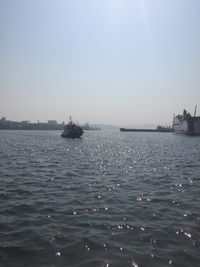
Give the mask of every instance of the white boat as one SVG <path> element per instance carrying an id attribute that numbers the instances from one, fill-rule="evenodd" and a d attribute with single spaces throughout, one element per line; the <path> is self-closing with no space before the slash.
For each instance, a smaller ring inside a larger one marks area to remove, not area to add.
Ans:
<path id="1" fill-rule="evenodd" d="M 185 110 L 184 110 L 182 115 L 180 115 L 174 116 L 173 123 L 173 128 L 175 133 L 181 133 L 191 135 L 200 135 L 200 116 L 196 116 L 196 108 L 198 107 L 195 107 L 195 109 L 194 116 L 193 116 Z"/>

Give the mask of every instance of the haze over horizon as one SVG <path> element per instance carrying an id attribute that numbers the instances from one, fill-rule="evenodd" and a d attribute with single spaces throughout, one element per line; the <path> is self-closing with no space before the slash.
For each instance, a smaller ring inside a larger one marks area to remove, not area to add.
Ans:
<path id="1" fill-rule="evenodd" d="M 198 105 L 197 114 L 200 115 L 200 19 L 199 15 L 200 7 L 200 1 L 194 0 L 147 0 L 82 0 L 53 0 L 0 0 L 0 116 L 12 120 L 46 121 L 52 119 L 59 121 L 65 121 L 69 115 L 81 123 L 88 121 L 92 123 L 103 123 L 117 125 L 168 124 L 172 122 L 173 113 L 179 114 L 185 109 L 193 114 L 195 105 Z"/>

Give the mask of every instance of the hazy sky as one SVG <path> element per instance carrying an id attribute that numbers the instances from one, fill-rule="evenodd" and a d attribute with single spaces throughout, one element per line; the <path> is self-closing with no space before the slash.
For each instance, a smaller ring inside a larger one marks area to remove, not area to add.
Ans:
<path id="1" fill-rule="evenodd" d="M 194 0 L 0 0 L 0 117 L 4 116 L 8 119 L 15 120 L 47 121 L 48 119 L 65 120 L 70 115 L 81 123 L 88 121 L 92 123 L 110 123 L 118 125 L 154 123 L 171 123 L 173 113 L 180 113 L 185 108 L 192 112 L 196 103 L 198 107 L 198 115 L 200 112 L 200 0 Z"/>

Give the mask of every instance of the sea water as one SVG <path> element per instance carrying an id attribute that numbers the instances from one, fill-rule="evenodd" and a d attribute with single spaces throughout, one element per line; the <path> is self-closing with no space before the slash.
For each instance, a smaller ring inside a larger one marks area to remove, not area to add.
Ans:
<path id="1" fill-rule="evenodd" d="M 87 131 L 81 139 L 65 139 L 60 136 L 60 132 L 54 131 L 0 131 L 0 267 L 51 267 L 55 266 L 100 267 L 124 267 L 128 266 L 141 267 L 163 267 L 167 266 L 188 267 L 200 266 L 200 137 L 191 137 L 169 133 L 121 133 L 117 131 Z"/>

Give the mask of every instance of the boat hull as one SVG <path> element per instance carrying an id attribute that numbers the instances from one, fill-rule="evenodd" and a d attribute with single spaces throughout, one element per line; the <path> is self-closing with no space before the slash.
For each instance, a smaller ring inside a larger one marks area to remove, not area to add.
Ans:
<path id="1" fill-rule="evenodd" d="M 157 132 L 157 130 L 155 129 L 136 129 L 124 128 L 120 128 L 120 131 L 123 132 Z"/>
<path id="2" fill-rule="evenodd" d="M 67 138 L 80 138 L 81 137 L 83 133 L 67 133 L 63 132 L 61 135 L 62 137 Z"/>
<path id="3" fill-rule="evenodd" d="M 178 121 L 180 122 L 175 122 L 173 125 L 173 126 L 175 133 L 187 133 L 188 131 L 188 125 L 187 121 Z"/>
<path id="4" fill-rule="evenodd" d="M 62 132 L 61 136 L 65 138 L 80 138 L 83 134 L 84 133 L 81 127 L 76 125 L 76 124 L 71 121 L 65 126 L 65 127 L 63 132 Z"/>
<path id="5" fill-rule="evenodd" d="M 191 135 L 200 135 L 200 117 L 191 117 L 186 119 L 182 119 L 178 120 L 179 119 L 175 118 L 173 124 L 173 128 L 176 134 L 177 133 Z"/>
<path id="6" fill-rule="evenodd" d="M 171 128 L 159 127 L 156 129 L 136 129 L 124 128 L 120 128 L 120 131 L 123 132 L 162 132 L 162 133 L 166 132 L 168 133 L 173 132 L 173 129 Z"/>

